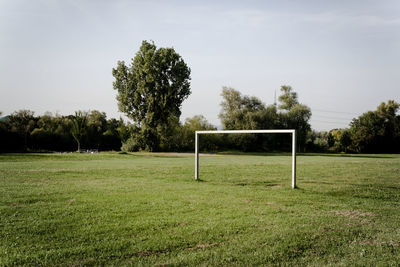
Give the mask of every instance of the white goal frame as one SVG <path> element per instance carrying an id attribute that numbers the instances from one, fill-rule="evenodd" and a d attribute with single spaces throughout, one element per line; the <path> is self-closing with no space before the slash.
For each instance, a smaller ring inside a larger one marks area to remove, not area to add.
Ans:
<path id="1" fill-rule="evenodd" d="M 199 180 L 199 141 L 198 134 L 234 134 L 257 133 L 287 133 L 292 134 L 292 188 L 295 189 L 296 187 L 296 130 L 292 129 L 281 129 L 277 130 L 221 130 L 199 131 L 195 131 L 195 180 Z"/>

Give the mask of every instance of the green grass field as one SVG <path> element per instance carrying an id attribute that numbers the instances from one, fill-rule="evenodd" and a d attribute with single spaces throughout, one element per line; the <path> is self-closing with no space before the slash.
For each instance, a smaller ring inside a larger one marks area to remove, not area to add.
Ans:
<path id="1" fill-rule="evenodd" d="M 201 156 L 200 161 L 200 182 L 194 182 L 194 159 L 192 155 L 163 154 L 120 154 L 116 153 L 82 154 L 0 154 L 0 265 L 56 265 L 69 266 L 92 265 L 213 265 L 284 265 L 291 266 L 306 265 L 317 266 L 326 265 L 399 266 L 400 260 L 400 155 L 300 155 L 297 159 L 297 180 L 299 189 L 291 190 L 291 157 L 287 155 L 231 155 Z"/>

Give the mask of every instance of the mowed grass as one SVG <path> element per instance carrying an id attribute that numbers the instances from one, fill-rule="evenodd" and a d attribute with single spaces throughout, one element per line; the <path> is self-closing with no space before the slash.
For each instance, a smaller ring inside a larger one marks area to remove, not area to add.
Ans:
<path id="1" fill-rule="evenodd" d="M 68 154 L 0 154 L 0 265 L 56 265 L 69 266 L 92 265 L 212 265 L 260 265 L 315 266 L 328 265 L 399 266 L 400 260 L 400 155 L 355 155 L 351 156 L 315 154 L 297 156 L 298 189 L 291 190 L 291 155 L 232 155 L 200 156 L 200 182 L 194 182 L 194 159 L 192 155 L 163 154 L 120 154 L 116 153 Z"/>

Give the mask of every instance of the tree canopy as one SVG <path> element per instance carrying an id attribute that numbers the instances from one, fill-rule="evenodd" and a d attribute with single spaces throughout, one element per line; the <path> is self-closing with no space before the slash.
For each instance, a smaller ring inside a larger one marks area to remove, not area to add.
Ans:
<path id="1" fill-rule="evenodd" d="M 114 89 L 118 91 L 117 97 L 119 110 L 124 113 L 133 120 L 138 128 L 137 137 L 143 141 L 137 142 L 143 144 L 142 148 L 152 151 L 160 149 L 160 141 L 167 132 L 168 124 L 172 117 L 179 118 L 181 114 L 180 110 L 182 103 L 190 94 L 190 69 L 179 54 L 175 52 L 174 48 L 159 48 L 152 42 L 143 41 L 141 46 L 129 66 L 126 66 L 124 61 L 118 61 L 117 66 L 111 71 L 115 79 L 113 85 Z"/>
<path id="2" fill-rule="evenodd" d="M 8 118 L 9 124 L 11 127 L 12 131 L 16 132 L 22 136 L 24 141 L 24 150 L 26 150 L 28 146 L 28 136 L 30 132 L 33 128 L 35 124 L 34 112 L 29 110 L 20 110 L 11 114 Z"/>
<path id="3" fill-rule="evenodd" d="M 351 141 L 350 149 L 357 152 L 399 152 L 400 148 L 400 115 L 396 115 L 400 108 L 400 104 L 390 99 L 387 103 L 382 102 L 375 111 L 369 111 L 354 119 L 353 120 L 350 125 L 350 130 L 352 142 Z"/>
<path id="4" fill-rule="evenodd" d="M 280 104 L 279 109 L 274 105 L 266 105 L 258 97 L 242 95 L 239 91 L 232 88 L 223 87 L 221 95 L 224 99 L 221 103 L 222 108 L 219 116 L 222 122 L 224 129 L 296 129 L 297 133 L 298 143 L 300 147 L 304 147 L 308 131 L 311 129 L 309 122 L 311 116 L 311 112 L 310 108 L 299 103 L 297 93 L 293 91 L 292 87 L 288 86 L 282 86 L 281 89 L 282 94 L 279 98 Z M 253 135 L 244 135 L 240 136 L 230 137 L 233 144 L 238 144 L 240 149 L 249 150 L 260 149 L 269 150 L 277 148 L 284 143 L 288 143 L 284 137 L 264 137 Z"/>
<path id="5" fill-rule="evenodd" d="M 282 95 L 278 97 L 280 102 L 279 108 L 285 110 L 289 110 L 293 108 L 297 103 L 298 105 L 298 97 L 297 93 L 293 91 L 292 87 L 287 85 L 283 85 L 280 90 L 282 91 Z"/>

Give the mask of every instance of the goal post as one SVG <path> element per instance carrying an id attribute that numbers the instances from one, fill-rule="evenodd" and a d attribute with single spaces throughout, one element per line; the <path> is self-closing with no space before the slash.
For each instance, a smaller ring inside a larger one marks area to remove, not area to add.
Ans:
<path id="1" fill-rule="evenodd" d="M 196 131 L 195 134 L 195 180 L 199 180 L 199 134 L 240 134 L 253 133 L 257 134 L 268 133 L 275 133 L 292 134 L 292 189 L 296 188 L 296 130 L 292 129 L 281 129 L 279 130 L 218 130 Z"/>

